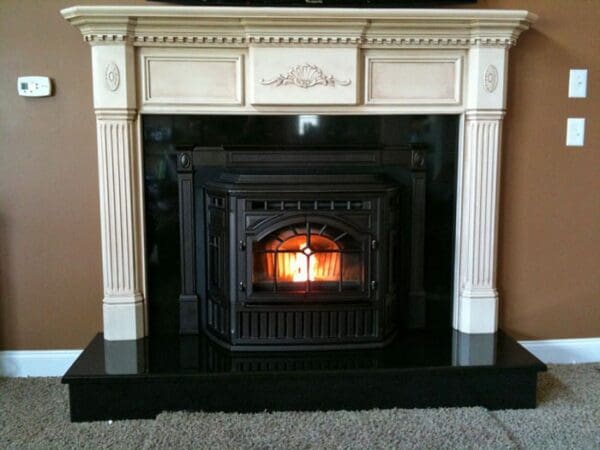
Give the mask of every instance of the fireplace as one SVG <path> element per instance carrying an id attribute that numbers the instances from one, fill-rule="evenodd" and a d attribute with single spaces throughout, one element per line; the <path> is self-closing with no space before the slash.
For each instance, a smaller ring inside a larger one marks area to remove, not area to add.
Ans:
<path id="1" fill-rule="evenodd" d="M 430 406 L 534 407 L 536 375 L 544 366 L 498 330 L 498 292 L 496 280 L 501 132 L 506 106 L 508 51 L 537 17 L 526 11 L 469 9 L 271 8 L 119 6 L 83 6 L 61 11 L 92 46 L 94 108 L 97 118 L 104 296 L 103 303 L 104 333 L 96 338 L 67 374 L 73 419 L 151 417 L 164 409 L 244 410 Z M 326 141 L 289 142 L 270 138 L 289 128 L 272 125 L 262 139 L 231 140 L 245 127 L 227 125 L 237 121 L 258 122 L 286 116 L 306 135 L 322 119 L 361 121 L 330 132 Z M 439 116 L 449 118 L 454 140 L 432 131 L 432 143 L 451 143 L 453 173 L 440 186 L 428 181 L 444 173 L 444 154 L 437 154 L 410 124 L 414 116 L 434 123 Z M 362 347 L 370 369 L 362 370 L 343 349 Z M 390 140 L 362 139 L 385 129 Z M 408 121 L 406 127 L 385 126 L 392 117 Z M 222 125 L 198 126 L 198 118 L 218 120 Z M 205 139 L 216 126 L 226 139 Z M 146 126 L 171 120 L 171 130 Z M 431 324 L 443 324 L 443 332 L 431 331 Z M 234 373 L 228 361 L 248 371 Z M 182 128 L 185 139 L 173 139 Z"/>
<path id="2" fill-rule="evenodd" d="M 535 19 L 534 13 L 508 10 L 344 9 L 177 7 L 99 7 L 66 8 L 62 14 L 77 27 L 92 46 L 94 81 L 94 105 L 97 115 L 100 174 L 104 275 L 104 329 L 106 340 L 138 339 L 148 335 L 150 303 L 146 301 L 149 278 L 146 267 L 140 123 L 141 115 L 168 114 L 366 114 L 453 114 L 460 115 L 456 194 L 452 315 L 452 327 L 465 333 L 494 333 L 498 326 L 498 293 L 496 285 L 497 226 L 501 123 L 505 114 L 508 50 Z"/>

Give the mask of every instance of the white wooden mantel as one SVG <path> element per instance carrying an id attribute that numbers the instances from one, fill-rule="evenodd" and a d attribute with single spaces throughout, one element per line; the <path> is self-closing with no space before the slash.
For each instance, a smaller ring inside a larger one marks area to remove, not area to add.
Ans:
<path id="1" fill-rule="evenodd" d="M 142 165 L 139 114 L 273 113 L 286 114 L 455 114 L 461 115 L 457 196 L 453 327 L 464 333 L 494 333 L 498 325 L 498 292 L 496 286 L 498 204 L 502 121 L 506 108 L 508 50 L 537 17 L 530 12 L 517 10 L 421 9 L 362 9 L 135 6 L 77 6 L 61 10 L 64 17 L 80 30 L 92 49 L 94 104 L 97 120 L 104 293 L 103 306 L 105 340 L 134 340 L 147 335 L 147 314 L 145 288 Z"/>

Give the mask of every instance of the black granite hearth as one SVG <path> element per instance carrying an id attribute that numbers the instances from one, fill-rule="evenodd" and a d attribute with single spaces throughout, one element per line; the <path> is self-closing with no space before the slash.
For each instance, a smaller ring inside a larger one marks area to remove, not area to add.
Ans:
<path id="1" fill-rule="evenodd" d="M 137 341 L 108 342 L 99 333 L 61 380 L 69 386 L 71 417 L 72 421 L 153 418 L 162 411 L 191 410 L 237 412 L 250 412 L 284 410 L 348 410 L 397 407 L 402 408 L 482 406 L 491 409 L 532 408 L 536 406 L 537 373 L 546 370 L 546 366 L 503 332 L 492 335 L 468 335 L 449 330 L 445 331 L 421 331 L 399 336 L 384 349 L 343 351 L 232 353 L 214 344 L 203 335 L 189 336 L 152 337 Z"/>

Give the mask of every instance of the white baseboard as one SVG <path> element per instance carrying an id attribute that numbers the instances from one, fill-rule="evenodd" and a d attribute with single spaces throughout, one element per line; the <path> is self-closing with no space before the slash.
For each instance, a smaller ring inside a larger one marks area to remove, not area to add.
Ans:
<path id="1" fill-rule="evenodd" d="M 0 376 L 7 377 L 43 377 L 62 376 L 83 350 L 26 350 L 24 351 L 0 351 Z M 552 364 L 568 364 L 600 362 L 600 338 L 584 338 L 582 339 L 567 339 L 520 341 L 519 343 L 545 363 Z"/>
<path id="2" fill-rule="evenodd" d="M 519 341 L 519 343 L 532 353 L 539 359 L 548 364 L 570 364 L 600 362 L 600 337 L 598 338 L 564 339 Z"/>
<path id="3" fill-rule="evenodd" d="M 26 350 L 22 351 L 0 351 L 0 376 L 5 377 L 47 377 L 62 376 L 78 357 L 83 350 Z"/>

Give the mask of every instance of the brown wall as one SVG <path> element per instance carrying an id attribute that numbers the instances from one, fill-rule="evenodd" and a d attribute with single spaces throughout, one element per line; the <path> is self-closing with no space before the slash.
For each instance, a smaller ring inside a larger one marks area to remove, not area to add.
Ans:
<path id="1" fill-rule="evenodd" d="M 97 1 L 33 0 L 0 0 L 0 349 L 82 348 L 101 327 L 101 276 L 95 127 L 92 109 L 90 51 L 79 35 L 58 13 L 61 8 L 75 4 L 101 4 Z M 525 33 L 511 52 L 508 102 L 510 110 L 505 122 L 499 253 L 499 279 L 502 327 L 519 338 L 550 338 L 600 336 L 600 190 L 599 107 L 600 3 L 596 0 L 480 0 L 477 7 L 526 8 L 541 15 L 533 30 Z M 17 75 L 46 74 L 55 80 L 56 94 L 51 98 L 33 99 L 19 97 L 16 92 Z M 582 150 L 564 147 L 566 117 L 587 117 L 586 145 Z M 589 68 L 588 99 L 567 99 L 568 68 Z M 127 3 L 149 4 L 142 0 Z"/>

